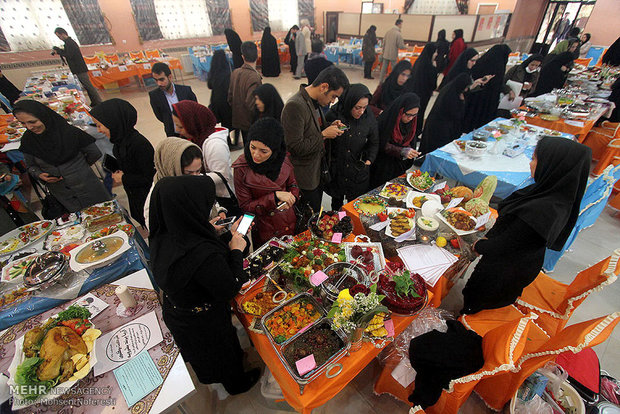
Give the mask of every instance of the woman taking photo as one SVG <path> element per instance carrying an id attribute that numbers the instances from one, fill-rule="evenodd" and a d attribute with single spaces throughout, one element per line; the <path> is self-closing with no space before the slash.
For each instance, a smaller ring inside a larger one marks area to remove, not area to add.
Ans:
<path id="1" fill-rule="evenodd" d="M 272 118 L 261 118 L 251 126 L 248 134 L 249 142 L 244 149 L 244 153 L 233 163 L 236 195 L 241 209 L 256 215 L 255 223 L 257 228 L 253 233 L 254 242 L 256 246 L 262 245 L 271 238 L 294 234 L 295 229 L 296 217 L 293 207 L 300 194 L 295 178 L 292 164 L 287 154 L 284 138 L 284 132 L 280 123 Z"/>
<path id="2" fill-rule="evenodd" d="M 131 215 L 141 226 L 145 227 L 144 208 L 145 200 L 150 190 L 155 172 L 154 163 L 154 150 L 150 142 L 134 128 L 137 121 L 137 111 L 129 102 L 119 99 L 111 99 L 103 102 L 92 109 L 90 113 L 97 126 L 99 132 L 108 137 L 113 144 L 113 153 L 121 170 L 112 172 L 115 183 L 122 183 L 128 198 Z"/>
<path id="3" fill-rule="evenodd" d="M 542 67 L 535 91 L 530 95 L 537 96 L 550 92 L 554 89 L 562 89 L 572 65 L 574 58 L 573 52 L 564 52 L 554 57 Z"/>
<path id="4" fill-rule="evenodd" d="M 95 144 L 95 139 L 84 131 L 68 124 L 64 118 L 43 104 L 33 100 L 23 100 L 17 102 L 14 107 L 13 114 L 27 129 L 22 138 L 20 149 L 24 154 L 25 160 L 29 173 L 34 177 L 44 182 L 50 192 L 68 212 L 75 212 L 97 203 L 110 200 L 111 196 L 90 167 L 101 157 L 101 153 Z"/>
<path id="5" fill-rule="evenodd" d="M 463 290 L 464 306 L 461 313 L 470 314 L 486 309 L 494 309 L 512 304 L 521 294 L 523 289 L 534 280 L 542 268 L 546 247 L 556 251 L 562 249 L 578 218 L 581 200 L 587 184 L 592 151 L 586 146 L 564 138 L 545 137 L 539 141 L 530 164 L 531 173 L 535 183 L 512 194 L 499 204 L 497 221 L 485 238 L 478 240 L 473 246 L 474 251 L 482 256 Z"/>
<path id="6" fill-rule="evenodd" d="M 254 123 L 258 118 L 270 117 L 280 121 L 282 111 L 284 104 L 276 88 L 271 84 L 266 83 L 259 86 L 254 90 L 255 104 Z"/>
<path id="7" fill-rule="evenodd" d="M 199 381 L 204 384 L 221 383 L 229 394 L 234 395 L 248 391 L 259 379 L 261 369 L 255 368 L 245 373 L 243 366 L 243 351 L 232 323 L 230 302 L 248 278 L 243 269 L 243 256 L 248 244 L 244 236 L 236 232 L 238 222 L 232 227 L 232 231 L 219 236 L 216 230 L 209 222 L 209 215 L 215 200 L 215 185 L 209 177 L 186 176 L 164 178 L 158 182 L 153 191 L 150 213 L 151 233 L 149 237 L 154 277 L 163 294 L 163 319 L 170 330 L 185 360 L 190 363 Z"/>
<path id="8" fill-rule="evenodd" d="M 328 192 L 332 198 L 332 210 L 337 211 L 341 209 L 345 199 L 350 202 L 367 191 L 370 178 L 370 166 L 374 161 L 378 153 L 379 141 L 376 118 L 368 107 L 371 96 L 370 92 L 364 84 L 352 84 L 345 91 L 339 99 L 337 104 L 327 113 L 326 120 L 330 123 L 338 119 L 348 127 L 343 134 L 330 141 L 331 160 L 330 171 L 332 180 Z"/>
<path id="9" fill-rule="evenodd" d="M 424 121 L 424 117 L 428 103 L 433 93 L 437 86 L 437 78 L 438 72 L 435 60 L 437 56 L 437 49 L 435 43 L 428 43 L 424 48 L 413 67 L 411 76 L 405 84 L 407 91 L 415 93 L 420 99 L 420 108 L 417 121 L 416 136 L 419 136 L 422 131 Z"/>
<path id="10" fill-rule="evenodd" d="M 375 116 L 378 116 L 381 112 L 385 110 L 399 97 L 406 92 L 405 84 L 411 75 L 411 63 L 407 60 L 402 60 L 395 65 L 389 75 L 383 83 L 379 84 L 372 97 L 370 104 Z"/>
<path id="11" fill-rule="evenodd" d="M 413 165 L 413 159 L 421 154 L 414 149 L 415 144 L 416 119 L 419 111 L 420 101 L 417 95 L 413 93 L 407 93 L 396 99 L 386 111 L 382 112 L 378 119 L 379 143 L 379 152 L 376 160 L 371 166 L 370 188 L 374 188 L 402 174 Z"/>
<path id="12" fill-rule="evenodd" d="M 472 84 L 471 76 L 466 73 L 462 73 L 440 91 L 439 95 L 432 108 L 424 127 L 419 150 L 421 154 L 427 154 L 451 142 L 459 137 L 461 132 L 464 115 L 464 94 Z"/>

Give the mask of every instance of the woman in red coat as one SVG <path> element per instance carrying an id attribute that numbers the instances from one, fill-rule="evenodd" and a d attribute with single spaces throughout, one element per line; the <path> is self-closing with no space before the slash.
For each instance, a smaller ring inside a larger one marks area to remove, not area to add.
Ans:
<path id="1" fill-rule="evenodd" d="M 451 43 L 448 56 L 449 59 L 447 67 L 443 71 L 444 76 L 446 76 L 451 68 L 454 64 L 462 52 L 466 49 L 466 45 L 463 38 L 463 29 L 457 29 L 452 33 L 453 40 Z"/>
<path id="2" fill-rule="evenodd" d="M 292 235 L 295 229 L 296 217 L 293 207 L 299 196 L 299 190 L 294 175 L 293 166 L 287 153 L 284 141 L 284 132 L 280 123 L 273 118 L 266 117 L 258 119 L 251 127 L 248 134 L 248 142 L 244 149 L 244 153 L 233 163 L 234 173 L 235 192 L 241 209 L 245 211 L 256 215 L 254 236 L 254 246 L 259 246 L 273 237 L 279 237 L 283 235 Z"/>

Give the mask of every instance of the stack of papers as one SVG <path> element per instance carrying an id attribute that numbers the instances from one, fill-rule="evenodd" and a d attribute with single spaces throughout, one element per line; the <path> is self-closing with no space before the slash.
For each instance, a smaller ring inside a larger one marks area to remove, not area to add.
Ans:
<path id="1" fill-rule="evenodd" d="M 416 244 L 397 249 L 398 255 L 403 261 L 407 269 L 413 273 L 417 273 L 433 288 L 436 283 L 443 274 L 458 258 L 446 250 L 435 245 Z"/>

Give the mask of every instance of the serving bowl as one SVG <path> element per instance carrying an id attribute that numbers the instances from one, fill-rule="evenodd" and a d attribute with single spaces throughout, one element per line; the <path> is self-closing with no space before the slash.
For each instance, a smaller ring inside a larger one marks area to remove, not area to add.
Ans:
<path id="1" fill-rule="evenodd" d="M 467 141 L 465 151 L 466 154 L 472 157 L 480 157 L 486 153 L 488 146 L 488 144 L 484 142 L 476 141 Z"/>
<path id="2" fill-rule="evenodd" d="M 116 260 L 121 255 L 130 248 L 129 241 L 127 234 L 121 231 L 108 236 L 93 240 L 70 251 L 70 265 L 71 269 L 77 272 L 82 270 L 102 267 Z"/>

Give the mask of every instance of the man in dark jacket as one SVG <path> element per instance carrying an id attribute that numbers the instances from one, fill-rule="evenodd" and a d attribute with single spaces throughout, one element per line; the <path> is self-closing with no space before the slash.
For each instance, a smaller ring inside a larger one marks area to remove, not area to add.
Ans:
<path id="1" fill-rule="evenodd" d="M 71 71 L 79 80 L 82 85 L 86 90 L 91 102 L 91 106 L 95 106 L 102 101 L 96 89 L 92 84 L 89 77 L 87 66 L 83 58 L 79 47 L 75 41 L 68 34 L 64 28 L 57 27 L 54 32 L 57 37 L 64 42 L 65 46 L 64 49 L 54 46 L 52 54 L 58 54 L 65 59 Z"/>
<path id="2" fill-rule="evenodd" d="M 172 117 L 172 105 L 183 100 L 189 100 L 197 102 L 197 99 L 190 86 L 180 85 L 173 83 L 171 70 L 166 63 L 158 62 L 153 65 L 152 70 L 152 76 L 159 87 L 149 92 L 150 104 L 157 119 L 164 124 L 166 136 L 180 136 L 176 132 Z"/>
<path id="3" fill-rule="evenodd" d="M 241 50 L 244 63 L 242 66 L 234 70 L 231 75 L 228 93 L 228 102 L 231 106 L 232 110 L 232 124 L 233 128 L 241 131 L 244 141 L 251 124 L 254 111 L 255 101 L 253 93 L 256 88 L 262 84 L 262 78 L 256 69 L 256 62 L 258 55 L 256 44 L 246 40 L 241 46 Z M 237 139 L 237 144 L 240 144 L 239 139 Z"/>
<path id="4" fill-rule="evenodd" d="M 312 51 L 304 65 L 304 69 L 308 80 L 308 84 L 312 84 L 320 72 L 327 67 L 333 65 L 333 63 L 327 59 L 323 53 L 324 47 L 324 43 L 319 39 L 312 39 L 311 46 Z"/>
<path id="5" fill-rule="evenodd" d="M 345 88 L 349 86 L 349 82 L 342 70 L 332 65 L 322 71 L 310 86 L 301 85 L 300 90 L 288 100 L 283 109 L 281 117 L 286 145 L 289 152 L 302 197 L 316 212 L 320 209 L 323 191 L 321 180 L 321 160 L 325 152 L 324 140 L 335 138 L 344 132 L 338 127 L 344 127 L 343 123 L 338 119 L 328 126 L 321 108 L 334 102 L 343 92 Z"/>

